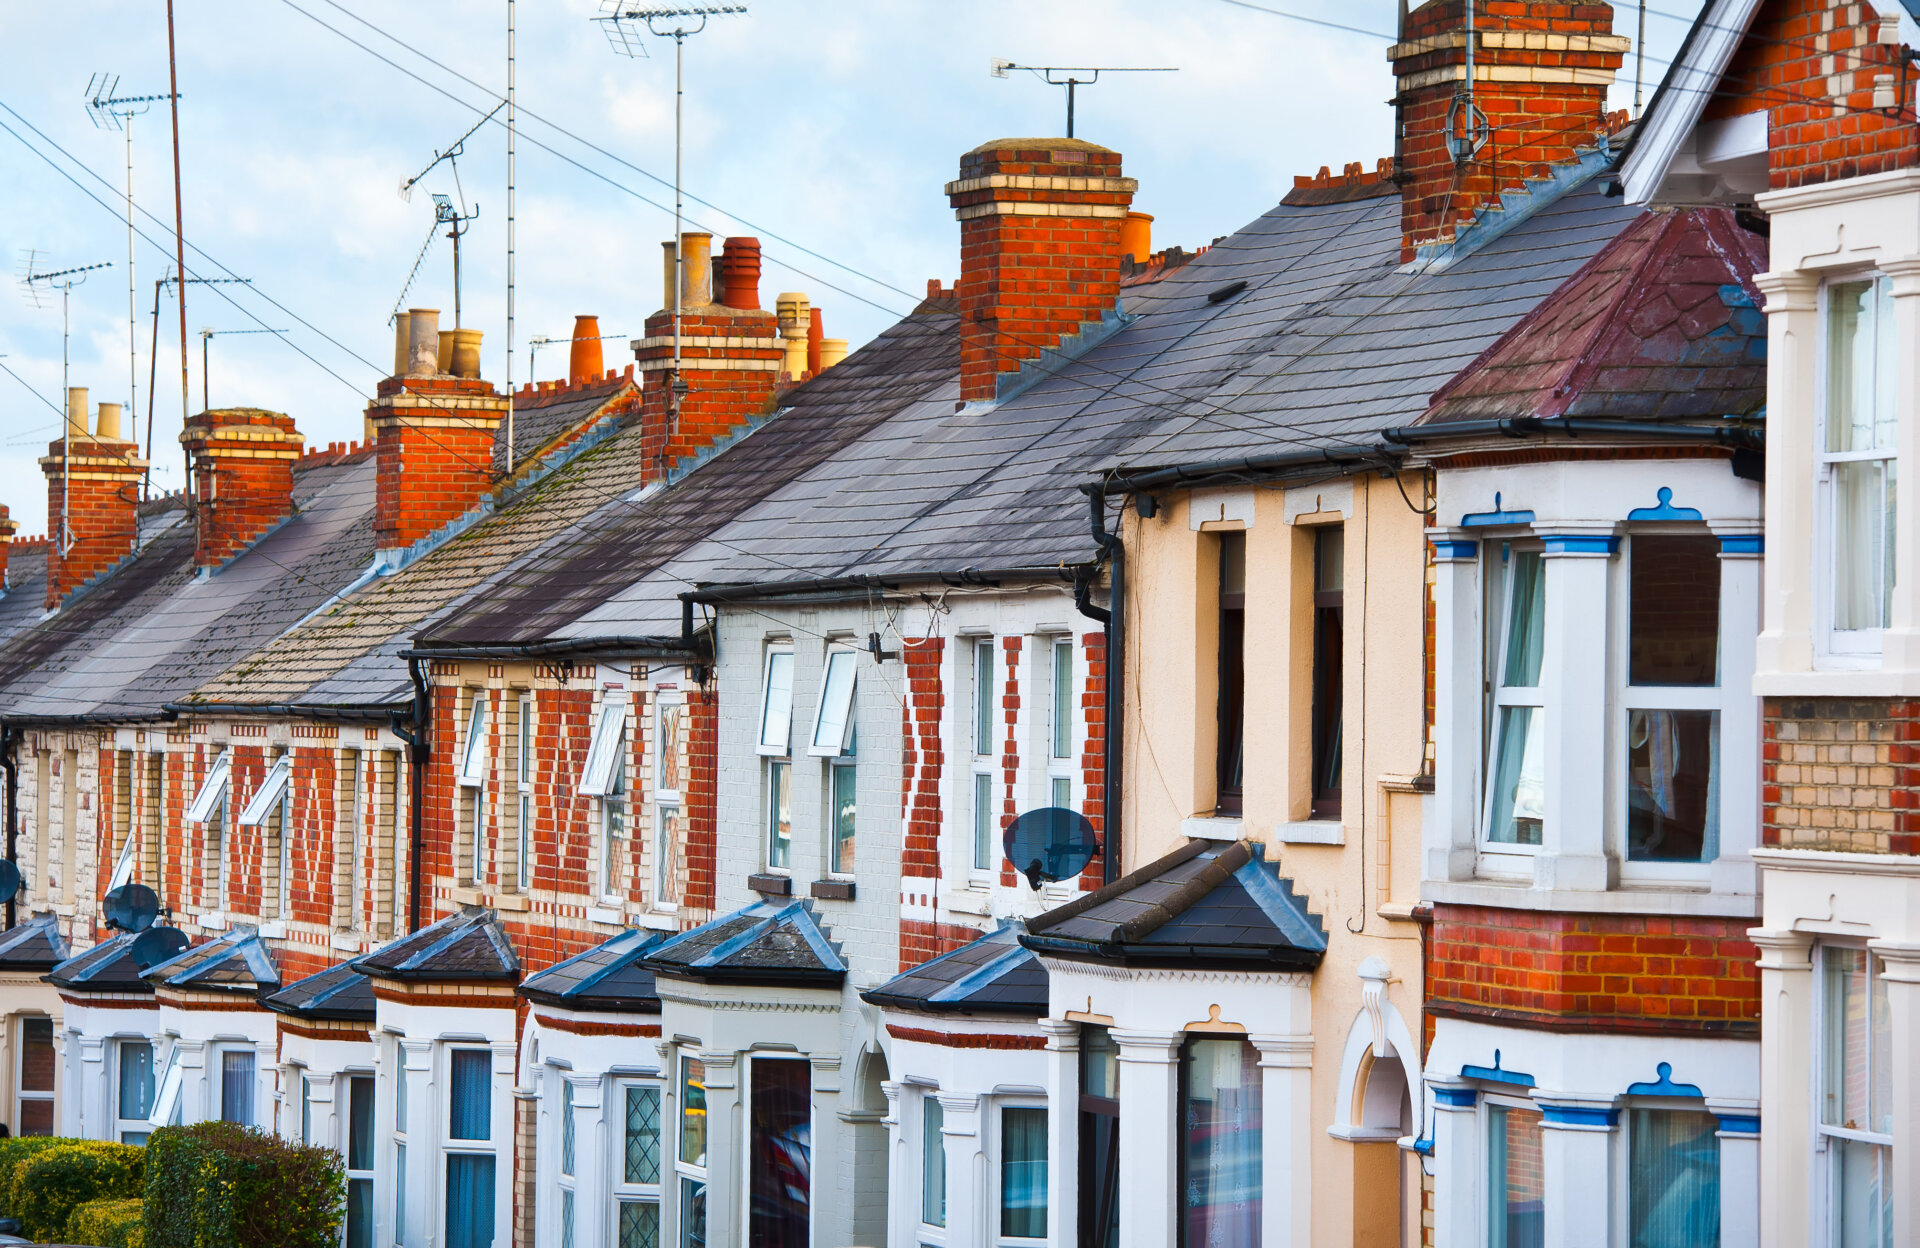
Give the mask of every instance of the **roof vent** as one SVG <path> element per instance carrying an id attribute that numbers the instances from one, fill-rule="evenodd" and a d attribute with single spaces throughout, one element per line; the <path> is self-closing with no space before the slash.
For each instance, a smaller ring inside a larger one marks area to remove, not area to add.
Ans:
<path id="1" fill-rule="evenodd" d="M 1227 301 L 1245 290 L 1249 283 L 1245 280 L 1237 280 L 1221 286 L 1208 293 L 1207 300 L 1210 304 L 1217 304 Z"/>

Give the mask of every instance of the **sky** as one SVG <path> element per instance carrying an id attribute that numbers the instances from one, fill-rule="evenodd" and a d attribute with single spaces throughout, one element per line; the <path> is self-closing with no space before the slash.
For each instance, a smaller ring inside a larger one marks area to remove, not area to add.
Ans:
<path id="1" fill-rule="evenodd" d="M 1391 155 L 1390 0 L 894 0 L 751 0 L 748 15 L 719 17 L 685 43 L 684 158 L 687 228 L 762 239 L 762 304 L 786 289 L 807 292 L 831 336 L 864 343 L 958 271 L 958 228 L 943 192 L 962 153 L 993 137 L 1062 133 L 1065 92 L 1021 71 L 996 79 L 991 63 L 1172 67 L 1178 72 L 1110 75 L 1077 93 L 1076 135 L 1116 149 L 1139 186 L 1134 209 L 1154 214 L 1154 245 L 1201 246 L 1268 211 L 1300 175 Z M 183 214 L 190 276 L 248 279 L 186 289 L 191 409 L 253 405 L 291 414 L 311 446 L 361 438 L 364 404 L 391 366 L 395 306 L 437 307 L 452 325 L 452 256 L 445 237 L 434 238 L 403 301 L 401 293 L 429 235 L 436 191 L 476 213 L 461 243 L 463 324 L 484 330 L 483 376 L 506 381 L 506 133 L 496 117 L 402 197 L 398 189 L 495 107 L 506 86 L 506 0 L 176 0 Z M 135 315 L 129 327 L 125 131 L 96 125 L 86 105 L 93 74 L 118 75 L 117 96 L 167 92 L 167 32 L 161 0 L 96 0 L 49 6 L 15 1 L 0 7 L 0 37 L 13 51 L 0 94 L 0 247 L 17 274 L 103 263 L 71 291 L 68 376 L 97 402 L 136 399 L 130 427 L 146 443 L 156 281 L 172 269 L 172 140 L 164 101 L 132 121 Z M 575 314 L 598 315 L 609 366 L 623 365 L 662 289 L 660 244 L 672 236 L 674 41 L 646 37 L 647 58 L 617 55 L 599 22 L 600 0 L 522 0 L 517 6 L 514 384 L 527 380 L 530 339 L 569 335 Z M 16 280 L 0 301 L 0 498 L 27 535 L 45 531 L 46 484 L 36 461 L 60 429 L 63 300 L 40 283 L 38 307 Z M 170 292 L 161 299 L 152 435 L 155 488 L 182 485 L 178 314 Z M 1698 7 L 1694 0 L 1660 0 L 1647 16 L 1648 96 Z M 536 352 L 534 378 L 564 376 L 563 344 Z M 1609 104 L 1632 105 L 1631 59 Z M 1623 8 L 1615 31 L 1632 36 L 1636 14 Z M 1260 8 L 1358 28 L 1331 29 Z"/>

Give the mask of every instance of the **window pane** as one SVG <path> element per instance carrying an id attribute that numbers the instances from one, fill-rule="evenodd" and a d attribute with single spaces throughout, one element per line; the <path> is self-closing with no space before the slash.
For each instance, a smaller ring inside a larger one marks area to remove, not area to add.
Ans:
<path id="1" fill-rule="evenodd" d="M 303 1076 L 300 1080 L 301 1100 L 300 1104 L 301 1120 L 300 1140 L 302 1144 L 310 1145 L 314 1144 L 312 1125 L 312 1097 L 311 1080 Z"/>
<path id="2" fill-rule="evenodd" d="M 1837 283 L 1828 288 L 1828 388 L 1826 421 L 1827 451 L 1836 453 L 1895 449 L 1896 425 L 1893 408 L 1893 372 L 1896 356 L 1890 280 Z"/>
<path id="3" fill-rule="evenodd" d="M 1538 707 L 1509 707 L 1501 709 L 1496 772 L 1488 837 L 1494 843 L 1541 845 L 1545 789 L 1544 780 L 1542 714 Z"/>
<path id="4" fill-rule="evenodd" d="M 447 1248 L 493 1248 L 495 1199 L 494 1194 L 495 1158 L 490 1154 L 471 1154 L 449 1153 L 447 1157 L 446 1204 Z"/>
<path id="5" fill-rule="evenodd" d="M 1896 487 L 1894 463 L 1889 460 L 1861 460 L 1833 464 L 1834 524 L 1834 628 L 1844 630 L 1887 628 L 1894 577 Z"/>
<path id="6" fill-rule="evenodd" d="M 690 1058 L 683 1058 L 681 1062 L 681 1120 L 678 1158 L 682 1163 L 697 1166 L 706 1166 L 707 1131 L 704 1079 L 704 1062 Z"/>
<path id="7" fill-rule="evenodd" d="M 974 842 L 973 863 L 974 869 L 989 870 L 994 862 L 993 844 L 996 821 L 993 815 L 993 776 L 989 773 L 976 773 L 974 777 Z"/>
<path id="8" fill-rule="evenodd" d="M 367 1076 L 354 1076 L 349 1082 L 349 1108 L 347 1168 L 353 1171 L 372 1171 L 374 1167 L 373 1132 L 375 1101 L 375 1079 Z"/>
<path id="9" fill-rule="evenodd" d="M 778 868 L 790 867 L 791 862 L 791 763 L 784 761 L 772 761 L 768 766 L 768 866 Z"/>
<path id="10" fill-rule="evenodd" d="M 854 870 L 855 856 L 857 798 L 857 768 L 850 765 L 832 767 L 833 854 L 831 868 L 835 873 L 850 873 Z"/>
<path id="11" fill-rule="evenodd" d="M 749 1243 L 758 1248 L 807 1248 L 809 1241 L 811 1121 L 810 1064 L 804 1060 L 754 1058 L 751 1063 L 751 1098 Z"/>
<path id="12" fill-rule="evenodd" d="M 1063 759 L 1071 757 L 1074 701 L 1073 651 L 1071 642 L 1057 642 L 1053 648 L 1053 693 L 1052 758 Z"/>
<path id="13" fill-rule="evenodd" d="M 44 1016 L 28 1016 L 20 1019 L 22 1042 L 19 1090 L 51 1092 L 55 1089 L 55 1057 L 51 1019 Z"/>
<path id="14" fill-rule="evenodd" d="M 486 1050 L 456 1049 L 450 1053 L 451 1071 L 451 1091 L 450 1138 L 463 1140 L 486 1140 L 490 1138 L 490 1118 L 492 1053 Z"/>
<path id="15" fill-rule="evenodd" d="M 1002 1111 L 1000 1235 L 1009 1237 L 1044 1238 L 1047 1233 L 1047 1111 L 1043 1108 L 1008 1108 Z M 1256 1193 L 1260 1179 L 1257 1173 L 1253 1177 Z"/>
<path id="16" fill-rule="evenodd" d="M 403 1134 L 407 1132 L 409 1111 L 408 1074 L 406 1067 L 406 1055 L 403 1050 L 397 1052 L 395 1107 L 396 1122 L 395 1127 L 396 1132 Z"/>
<path id="17" fill-rule="evenodd" d="M 682 1177 L 680 1187 L 680 1206 L 681 1248 L 706 1248 L 707 1240 L 706 1198 L 707 1190 L 705 1181 Z"/>
<path id="18" fill-rule="evenodd" d="M 1821 1120 L 1822 1124 L 1865 1130 L 1866 1087 L 1868 1076 L 1866 951 L 1830 946 L 1823 953 L 1824 1027 Z"/>
<path id="19" fill-rule="evenodd" d="M 946 1170 L 944 1144 L 944 1108 L 935 1094 L 928 1092 L 921 1096 L 923 1126 L 922 1139 L 921 1220 L 924 1224 L 940 1227 L 946 1226 Z"/>
<path id="20" fill-rule="evenodd" d="M 1542 1115 L 1538 1111 L 1494 1105 L 1489 1106 L 1489 1248 L 1544 1248 L 1544 1171 L 1542 1149 Z"/>
<path id="21" fill-rule="evenodd" d="M 476 782 L 485 777 L 485 759 L 486 717 L 488 694 L 483 691 L 475 691 L 471 696 L 471 705 L 461 772 L 463 781 Z"/>
<path id="22" fill-rule="evenodd" d="M 574 1248 L 575 1194 L 572 1189 L 560 1189 L 561 1203 L 560 1218 L 561 1226 L 561 1248 Z"/>
<path id="23" fill-rule="evenodd" d="M 567 1176 L 575 1175 L 576 1131 L 574 1105 L 574 1090 L 572 1081 L 562 1076 L 561 1081 L 560 1130 L 561 1139 L 560 1162 L 560 1174 Z"/>
<path id="24" fill-rule="evenodd" d="M 1092 1025 L 1081 1025 L 1081 1090 L 1083 1094 L 1101 1098 L 1118 1100 L 1118 1048 L 1107 1027 Z"/>
<path id="25" fill-rule="evenodd" d="M 1832 1170 L 1830 1204 L 1833 1248 L 1888 1248 L 1892 1243 L 1892 1200 L 1891 1149 L 1859 1141 L 1835 1138 L 1829 1140 Z"/>
<path id="26" fill-rule="evenodd" d="M 407 1188 L 407 1149 L 405 1143 L 397 1143 L 395 1149 L 395 1222 L 401 1232 L 395 1236 L 396 1242 L 404 1242 L 406 1226 L 407 1206 L 406 1202 Z"/>
<path id="27" fill-rule="evenodd" d="M 1056 777 L 1050 781 L 1050 805 L 1055 808 L 1062 809 L 1072 809 L 1071 780 L 1065 777 Z"/>
<path id="28" fill-rule="evenodd" d="M 788 749 L 791 729 L 792 689 L 794 656 L 791 652 L 775 651 L 768 654 L 759 745 L 783 753 Z"/>
<path id="29" fill-rule="evenodd" d="M 119 1100 L 118 1117 L 122 1119 L 145 1119 L 151 1114 L 154 1089 L 153 1050 L 151 1043 L 143 1041 L 120 1041 L 119 1046 Z"/>
<path id="30" fill-rule="evenodd" d="M 658 734 L 656 740 L 656 791 L 679 792 L 682 787 L 681 764 L 682 706 L 678 704 L 663 704 L 658 707 Z"/>
<path id="31" fill-rule="evenodd" d="M 625 1091 L 624 1180 L 631 1184 L 653 1184 L 660 1182 L 660 1092 L 658 1088 L 629 1086 Z"/>
<path id="32" fill-rule="evenodd" d="M 1228 1039 L 1190 1039 L 1185 1046 L 1182 1067 L 1182 1187 L 1185 1242 L 1190 1245 L 1232 1244 L 1255 1248 L 1261 1243 L 1262 1181 L 1262 1082 L 1256 1049 L 1244 1041 Z"/>
<path id="33" fill-rule="evenodd" d="M 1869 1001 L 1869 1069 L 1868 1119 L 1870 1130 L 1890 1135 L 1893 1130 L 1891 1103 L 1892 1068 L 1891 1009 L 1884 976 L 1885 966 L 1879 957 L 1870 954 Z"/>
<path id="34" fill-rule="evenodd" d="M 535 708 L 533 699 L 524 697 L 519 700 L 519 711 L 517 719 L 518 742 L 517 753 L 517 780 L 523 784 L 530 782 L 532 773 L 532 758 Z"/>
<path id="35" fill-rule="evenodd" d="M 1507 687 L 1533 687 L 1538 685 L 1544 636 L 1545 582 L 1545 561 L 1539 551 L 1512 552 L 1511 592 L 1509 602 L 1505 661 L 1502 682 Z"/>
<path id="36" fill-rule="evenodd" d="M 1720 1243 L 1719 1152 L 1716 1117 L 1706 1112 L 1651 1110 L 1632 1110 L 1629 1122 L 1630 1166 L 1629 1186 L 1630 1248 L 1689 1248 Z"/>
<path id="37" fill-rule="evenodd" d="M 373 1248 L 373 1180 L 369 1178 L 349 1179 L 347 1187 L 347 1205 L 345 1239 L 345 1248 Z"/>
<path id="38" fill-rule="evenodd" d="M 619 1210 L 618 1248 L 659 1248 L 659 1205 L 653 1202 L 621 1202 Z"/>
<path id="39" fill-rule="evenodd" d="M 532 815 L 530 794 L 521 794 L 518 799 L 517 833 L 518 838 L 517 868 L 520 888 L 529 887 L 532 876 Z"/>
<path id="40" fill-rule="evenodd" d="M 1630 546 L 1630 684 L 1641 686 L 1708 686 L 1717 685 L 1720 595 L 1719 543 L 1713 536 L 1634 536 Z"/>
<path id="41" fill-rule="evenodd" d="M 224 1121 L 245 1125 L 254 1125 L 253 1104 L 255 1065 L 255 1054 L 250 1051 L 227 1051 L 222 1053 L 222 1087 L 221 1116 Z"/>
<path id="42" fill-rule="evenodd" d="M 680 880 L 684 870 L 680 838 L 681 812 L 679 806 L 659 805 L 656 809 L 656 870 L 658 875 L 656 903 L 673 904 L 678 900 Z"/>
<path id="43" fill-rule="evenodd" d="M 853 651 L 835 649 L 828 654 L 822 695 L 812 743 L 813 750 L 837 754 L 844 748 L 852 709 L 857 657 Z"/>
<path id="44" fill-rule="evenodd" d="M 1718 854 L 1717 711 L 1630 710 L 1627 728 L 1628 763 L 1627 792 L 1629 859 L 1636 861 L 1707 862 Z"/>
<path id="45" fill-rule="evenodd" d="M 974 698 L 974 753 L 978 756 L 988 756 L 994 753 L 993 711 L 996 670 L 993 641 L 986 640 L 975 643 Z"/>

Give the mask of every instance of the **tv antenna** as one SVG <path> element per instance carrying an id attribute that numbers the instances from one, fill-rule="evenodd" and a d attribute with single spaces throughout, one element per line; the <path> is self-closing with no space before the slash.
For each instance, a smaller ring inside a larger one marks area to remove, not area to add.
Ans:
<path id="1" fill-rule="evenodd" d="M 149 406 L 147 415 L 145 444 L 148 467 L 143 478 L 143 495 L 151 497 L 150 485 L 153 437 L 153 416 L 157 359 L 157 332 L 161 295 L 164 288 L 184 284 L 251 284 L 251 278 L 213 278 L 189 277 L 183 280 L 169 271 L 160 280 L 156 278 L 150 353 Z"/>
<path id="2" fill-rule="evenodd" d="M 96 127 L 105 130 L 121 130 L 125 137 L 125 166 L 128 276 L 129 352 L 129 397 L 127 409 L 130 417 L 137 411 L 137 330 L 133 172 L 133 118 L 147 112 L 155 102 L 172 101 L 172 94 L 121 96 L 117 94 L 119 77 L 97 72 L 90 80 L 86 92 L 87 110 Z"/>
<path id="3" fill-rule="evenodd" d="M 62 399 L 70 401 L 70 295 L 73 287 L 85 283 L 87 273 L 111 266 L 111 261 L 51 271 L 38 271 L 40 253 L 34 249 L 28 249 L 21 254 L 19 278 L 23 289 L 36 308 L 44 307 L 41 293 L 43 289 L 60 289 L 63 323 L 63 372 Z M 62 436 L 62 515 L 58 541 L 60 553 L 64 556 L 74 544 L 70 520 L 68 467 L 73 449 L 70 445 L 71 421 Z"/>
<path id="4" fill-rule="evenodd" d="M 675 273 L 673 304 L 673 360 L 669 390 L 670 431 L 677 422 L 677 408 L 686 388 L 681 376 L 681 330 L 685 259 L 682 235 L 683 206 L 682 177 L 683 54 L 685 38 L 703 31 L 711 17 L 747 14 L 747 4 L 672 6 L 636 5 L 627 0 L 602 0 L 602 16 L 593 19 L 601 24 L 614 51 L 630 57 L 646 57 L 642 28 L 655 37 L 674 39 L 675 50 L 675 78 L 674 245 Z M 690 19 L 698 19 L 698 25 L 688 26 Z"/>
<path id="5" fill-rule="evenodd" d="M 409 202 L 413 188 L 429 173 L 444 161 L 452 174 L 459 206 L 455 208 L 454 197 L 433 192 L 434 220 L 433 225 L 396 304 L 395 315 L 410 289 L 435 235 L 442 225 L 448 226 L 447 236 L 453 243 L 454 307 L 454 328 L 461 327 L 460 266 L 460 238 L 470 229 L 470 223 L 481 214 L 477 203 L 468 211 L 458 173 L 457 160 L 464 152 L 464 142 L 505 106 L 504 100 L 445 150 L 435 152 L 433 160 L 417 174 L 402 181 L 399 188 L 402 199 Z"/>
<path id="6" fill-rule="evenodd" d="M 209 397 L 209 373 L 208 369 L 209 357 L 208 346 L 212 338 L 216 336 L 225 337 L 250 334 L 271 334 L 277 336 L 285 334 L 288 330 L 264 328 L 256 329 L 218 330 L 208 327 L 200 331 L 203 347 L 203 411 L 211 411 Z"/>
<path id="7" fill-rule="evenodd" d="M 529 353 L 528 382 L 534 381 L 535 354 L 538 348 L 547 346 L 571 343 L 575 339 L 570 335 L 555 336 L 537 335 L 529 339 Z M 626 334 L 607 334 L 598 336 L 592 341 L 605 341 L 631 338 Z"/>
<path id="8" fill-rule="evenodd" d="M 1096 84 L 1103 73 L 1178 72 L 1178 67 L 1083 67 L 1026 65 L 995 57 L 991 63 L 991 76 L 1004 79 L 1015 71 L 1029 72 L 1048 84 L 1066 88 L 1066 137 L 1075 138 L 1075 110 L 1076 90 L 1078 86 Z M 1054 75 L 1067 75 L 1059 79 Z"/>
<path id="9" fill-rule="evenodd" d="M 468 139 L 505 107 L 505 101 L 503 101 L 478 121 L 445 151 L 435 151 L 433 160 L 417 174 L 402 181 L 399 187 L 399 196 L 408 203 L 414 186 L 442 162 L 453 164 L 464 152 L 464 143 Z M 454 175 L 458 186 L 457 170 L 455 166 Z"/>

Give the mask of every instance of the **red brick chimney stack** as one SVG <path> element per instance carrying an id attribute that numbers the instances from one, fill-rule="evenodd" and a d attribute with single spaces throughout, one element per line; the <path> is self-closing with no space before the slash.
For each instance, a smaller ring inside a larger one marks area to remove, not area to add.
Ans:
<path id="1" fill-rule="evenodd" d="M 0 504 L 0 592 L 8 588 L 8 562 L 12 541 L 19 528 L 19 523 L 11 519 L 10 510 L 6 505 Z"/>
<path id="2" fill-rule="evenodd" d="M 569 361 L 569 386 L 577 386 L 601 379 L 605 371 L 600 331 L 597 316 L 577 315 L 571 343 Z"/>
<path id="3" fill-rule="evenodd" d="M 1605 113 L 1605 96 L 1631 42 L 1610 32 L 1613 10 L 1608 4 L 1548 2 L 1544 0 L 1476 0 L 1473 16 L 1473 104 L 1486 118 L 1486 143 L 1458 166 L 1447 146 L 1449 111 L 1454 110 L 1456 131 L 1464 134 L 1468 126 L 1454 100 L 1466 85 L 1467 37 L 1465 0 L 1430 0 L 1407 15 L 1402 40 L 1387 51 L 1397 79 L 1401 123 L 1403 260 L 1412 260 L 1419 245 L 1452 240 L 1457 226 L 1506 188 L 1547 174 L 1551 166 L 1575 159 L 1578 149 L 1594 145 L 1597 133 L 1612 129 Z"/>
<path id="4" fill-rule="evenodd" d="M 507 398 L 478 376 L 438 372 L 438 310 L 410 309 L 407 325 L 407 373 L 381 381 L 365 415 L 376 458 L 375 540 L 380 551 L 403 550 L 474 508 L 494 486 L 493 453 L 497 430 L 505 418 Z M 477 374 L 478 331 L 471 331 L 476 339 L 453 366 Z"/>
<path id="5" fill-rule="evenodd" d="M 945 188 L 961 226 L 961 275 L 958 284 L 962 318 L 961 397 L 966 401 L 994 399 L 1001 378 L 1118 306 L 1122 229 L 1138 182 L 1122 175 L 1120 153 L 1076 139 L 1001 139 L 983 145 L 961 157 L 959 178 Z"/>
<path id="6" fill-rule="evenodd" d="M 191 418 L 179 438 L 192 460 L 197 524 L 195 567 L 204 569 L 221 567 L 292 513 L 293 467 L 302 454 L 304 440 L 289 416 L 259 409 L 214 409 Z"/>
<path id="7" fill-rule="evenodd" d="M 56 609 L 72 591 L 119 563 L 133 551 L 137 536 L 139 493 L 147 462 L 139 457 L 137 443 L 120 439 L 120 404 L 101 404 L 95 431 L 88 433 L 88 391 L 81 386 L 69 389 L 66 435 L 49 445 L 49 453 L 39 461 L 48 482 L 48 536 L 46 609 Z"/>

